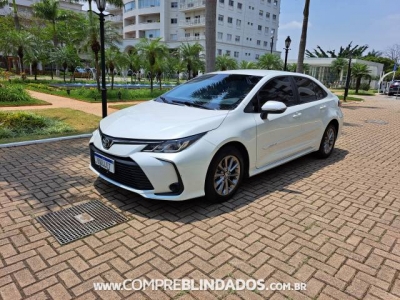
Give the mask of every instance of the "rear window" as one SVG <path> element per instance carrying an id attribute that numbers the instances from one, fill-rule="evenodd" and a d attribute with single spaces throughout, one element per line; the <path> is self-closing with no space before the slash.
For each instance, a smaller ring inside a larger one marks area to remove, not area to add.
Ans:
<path id="1" fill-rule="evenodd" d="M 327 95 L 327 94 L 324 89 L 323 89 L 317 84 L 313 81 L 307 78 L 296 76 L 294 78 L 298 91 L 299 99 L 300 103 L 306 103 L 314 101 L 324 99 Z"/>

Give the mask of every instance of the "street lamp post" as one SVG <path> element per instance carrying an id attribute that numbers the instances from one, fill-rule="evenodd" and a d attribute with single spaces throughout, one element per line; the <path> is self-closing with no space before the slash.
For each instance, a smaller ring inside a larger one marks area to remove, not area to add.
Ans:
<path id="1" fill-rule="evenodd" d="M 351 64 L 352 56 L 352 52 L 350 52 L 349 59 L 347 74 L 345 89 L 344 96 L 343 95 L 343 99 L 345 102 L 348 95 L 348 92 L 350 84 L 351 74 Z"/>
<path id="2" fill-rule="evenodd" d="M 104 13 L 103 13 L 106 7 L 106 1 L 104 0 L 96 0 L 96 3 L 99 11 L 101 12 L 97 15 L 99 15 L 100 23 L 100 43 L 101 65 L 101 78 L 102 82 L 101 86 L 102 108 L 102 116 L 104 119 L 107 115 L 107 97 L 106 80 L 105 75 L 106 71 L 105 62 L 105 36 L 104 29 L 105 17 Z"/>
<path id="3" fill-rule="evenodd" d="M 272 36 L 271 39 L 271 48 L 270 46 L 271 50 L 270 49 L 272 55 L 273 51 L 274 39 L 274 36 Z"/>
<path id="4" fill-rule="evenodd" d="M 291 41 L 290 36 L 288 36 L 285 41 L 285 49 L 284 47 L 285 53 L 285 58 L 284 67 L 284 71 L 287 71 L 287 64 L 288 52 L 290 47 Z"/>

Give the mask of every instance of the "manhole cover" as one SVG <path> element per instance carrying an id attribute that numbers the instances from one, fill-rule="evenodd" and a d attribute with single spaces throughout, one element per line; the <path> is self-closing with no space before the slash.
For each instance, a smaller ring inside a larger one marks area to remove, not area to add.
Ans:
<path id="1" fill-rule="evenodd" d="M 93 234 L 97 232 L 127 221 L 127 218 L 118 213 L 98 200 L 94 200 L 59 211 L 54 212 L 38 217 L 37 219 L 56 239 L 61 244 L 66 244 L 86 236 Z"/>
<path id="2" fill-rule="evenodd" d="M 388 124 L 388 122 L 383 120 L 368 120 L 364 121 L 367 123 L 371 123 L 375 124 L 384 125 Z"/>

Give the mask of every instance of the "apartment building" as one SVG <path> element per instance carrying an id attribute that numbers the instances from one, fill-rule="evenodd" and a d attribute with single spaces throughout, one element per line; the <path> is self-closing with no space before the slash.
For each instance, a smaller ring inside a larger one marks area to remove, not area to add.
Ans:
<path id="1" fill-rule="evenodd" d="M 37 0 L 16 0 L 16 3 L 18 14 L 23 17 L 30 17 L 32 14 L 32 5 L 41 1 Z M 77 12 L 82 12 L 82 3 L 78 3 L 73 1 L 60 1 L 60 7 L 61 9 L 70 10 Z M 13 10 L 13 5 L 12 0 L 9 0 L 9 4 L 4 7 L 5 8 L 0 9 L 0 16 L 2 16 L 12 14 Z"/>
<path id="2" fill-rule="evenodd" d="M 193 43 L 198 42 L 205 47 L 205 0 L 125 0 L 123 10 L 123 50 L 127 50 L 139 42 L 140 38 L 162 38 L 169 48 L 177 48 L 183 42 Z M 216 33 L 217 51 L 216 55 L 229 55 L 238 60 L 255 61 L 264 53 L 272 51 L 276 53 L 276 45 L 278 33 L 280 8 L 280 0 L 217 0 L 217 28 Z"/>

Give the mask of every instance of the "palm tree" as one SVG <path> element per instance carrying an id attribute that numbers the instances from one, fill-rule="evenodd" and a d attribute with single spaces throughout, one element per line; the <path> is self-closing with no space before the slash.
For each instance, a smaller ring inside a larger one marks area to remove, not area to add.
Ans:
<path id="1" fill-rule="evenodd" d="M 342 80 L 340 75 L 343 69 L 344 70 L 346 68 L 347 64 L 347 60 L 343 58 L 338 58 L 331 62 L 331 67 L 335 72 L 337 74 L 337 78 L 341 80 L 340 81 Z"/>
<path id="2" fill-rule="evenodd" d="M 133 48 L 129 50 L 129 51 L 126 55 L 129 63 L 129 67 L 131 70 L 132 71 L 131 76 L 131 84 L 133 80 L 133 73 L 138 74 L 138 80 L 140 83 L 140 76 L 141 62 L 140 57 L 136 48 Z"/>
<path id="3" fill-rule="evenodd" d="M 67 45 L 66 47 L 61 47 L 57 48 L 54 52 L 51 53 L 51 61 L 55 63 L 60 63 L 64 70 L 64 82 L 66 82 L 65 77 L 68 67 L 73 70 L 71 71 L 73 72 L 76 66 L 80 61 L 80 59 L 77 53 L 75 48 L 71 45 Z"/>
<path id="4" fill-rule="evenodd" d="M 52 30 L 54 47 L 58 47 L 58 40 L 56 26 L 57 21 L 61 18 L 62 14 L 60 9 L 59 6 L 59 1 L 57 0 L 40 0 L 42 1 L 36 3 L 32 5 L 34 13 L 35 16 L 51 22 L 52 26 Z"/>
<path id="5" fill-rule="evenodd" d="M 156 60 L 159 59 L 167 54 L 168 50 L 166 46 L 160 42 L 161 38 L 152 39 L 142 38 L 140 42 L 137 45 L 137 49 L 139 49 L 144 60 L 146 61 L 150 77 L 150 81 L 151 93 L 153 90 L 153 82 L 155 71 Z"/>
<path id="6" fill-rule="evenodd" d="M 266 53 L 259 57 L 258 63 L 258 67 L 261 69 L 272 70 L 282 70 L 283 68 L 283 62 L 278 55 L 270 53 Z"/>
<path id="7" fill-rule="evenodd" d="M 297 67 L 296 72 L 301 73 L 305 72 L 304 71 L 304 59 L 306 44 L 307 37 L 308 21 L 309 14 L 310 0 L 305 0 L 305 4 L 303 12 L 303 20 L 301 37 L 299 46 L 299 50 L 297 63 Z"/>
<path id="8" fill-rule="evenodd" d="M 238 68 L 241 69 L 257 69 L 257 67 L 256 63 L 252 62 L 253 61 L 248 61 L 242 60 L 239 64 Z"/>
<path id="9" fill-rule="evenodd" d="M 111 75 L 111 90 L 113 90 L 114 84 L 114 79 L 115 73 L 114 73 L 117 63 L 118 58 L 117 58 L 119 50 L 117 49 L 119 48 L 107 48 L 105 52 L 105 60 L 106 68 L 110 70 L 109 71 Z"/>
<path id="10" fill-rule="evenodd" d="M 218 56 L 216 59 L 216 69 L 219 70 L 223 71 L 228 70 L 232 70 L 237 69 L 237 61 L 233 58 L 225 54 L 226 55 Z"/>
<path id="11" fill-rule="evenodd" d="M 216 63 L 216 21 L 217 1 L 206 1 L 206 8 L 205 15 L 206 23 L 205 34 L 206 38 L 205 42 L 206 50 L 206 66 L 205 70 L 207 73 L 215 71 Z"/>
<path id="12" fill-rule="evenodd" d="M 19 31 L 20 30 L 20 26 L 18 13 L 18 9 L 16 4 L 16 0 L 12 0 L 13 8 L 13 13 L 15 29 Z M 5 7 L 5 6 L 9 4 L 9 0 L 0 0 L 0 9 Z"/>
<path id="13" fill-rule="evenodd" d="M 44 62 L 49 59 L 49 49 L 51 49 L 51 42 L 49 41 L 44 40 L 32 34 L 31 39 L 31 45 L 27 48 L 25 50 L 25 54 L 24 58 L 26 63 L 30 64 L 34 75 L 35 80 L 37 80 L 37 76 L 38 66 L 39 62 Z"/>
<path id="14" fill-rule="evenodd" d="M 204 63 L 203 64 L 201 53 L 203 51 L 203 47 L 198 43 L 194 43 L 196 44 L 182 43 L 179 49 L 180 51 L 180 55 L 182 60 L 186 65 L 188 75 L 188 79 L 192 78 L 191 77 L 191 72 L 193 76 L 194 77 Z"/>
<path id="15" fill-rule="evenodd" d="M 355 90 L 356 94 L 358 93 L 362 78 L 369 78 L 371 77 L 370 73 L 371 71 L 369 70 L 367 65 L 359 63 L 354 63 L 352 66 L 351 72 L 351 76 L 355 78 L 356 78 L 356 85 Z"/>

